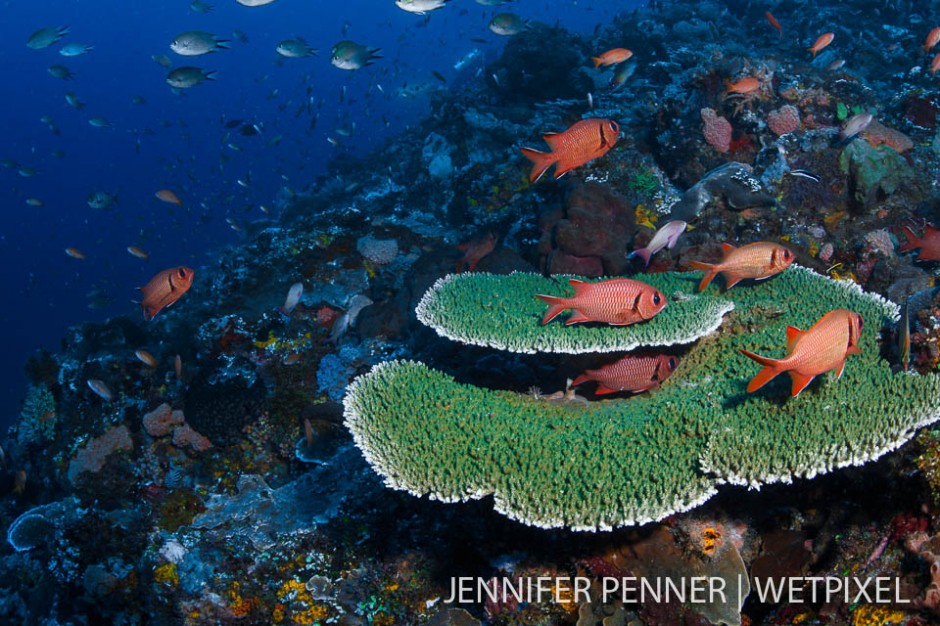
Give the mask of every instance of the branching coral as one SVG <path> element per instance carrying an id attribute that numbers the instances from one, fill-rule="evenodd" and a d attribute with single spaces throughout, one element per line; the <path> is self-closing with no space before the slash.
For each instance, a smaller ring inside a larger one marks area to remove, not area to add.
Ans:
<path id="1" fill-rule="evenodd" d="M 358 446 L 389 486 L 449 502 L 494 495 L 496 509 L 524 523 L 546 527 L 568 526 L 577 529 L 601 529 L 647 522 L 696 506 L 711 497 L 720 483 L 756 485 L 817 474 L 874 459 L 906 442 L 918 428 L 940 418 L 940 384 L 937 377 L 892 372 L 890 364 L 879 357 L 877 329 L 897 319 L 897 307 L 852 285 L 828 279 L 794 266 L 776 278 L 720 295 L 736 308 L 717 334 L 692 346 L 659 392 L 634 398 L 592 403 L 550 403 L 528 395 L 479 389 L 410 361 L 383 363 L 353 383 L 345 400 L 346 419 Z M 751 395 L 744 390 L 756 369 L 739 351 L 742 347 L 768 354 L 784 351 L 787 324 L 804 328 L 834 308 L 850 308 L 867 321 L 860 348 L 840 380 L 822 378 L 796 399 L 788 399 L 786 380 Z M 508 302 L 464 299 L 456 301 L 471 318 L 484 305 L 504 308 Z M 538 312 L 512 306 L 518 324 L 538 325 Z M 696 275 L 679 274 L 661 278 L 662 284 L 695 283 Z M 516 274 L 504 279 L 525 284 L 534 278 Z M 704 293 L 718 299 L 715 287 Z"/>

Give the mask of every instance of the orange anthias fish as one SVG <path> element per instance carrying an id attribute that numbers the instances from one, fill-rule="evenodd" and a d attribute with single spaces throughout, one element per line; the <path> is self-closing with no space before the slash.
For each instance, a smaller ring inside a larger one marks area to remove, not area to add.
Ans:
<path id="1" fill-rule="evenodd" d="M 703 291 L 718 273 L 724 273 L 726 280 L 726 291 L 743 279 L 763 280 L 777 274 L 787 268 L 794 260 L 794 254 L 787 248 L 774 242 L 755 242 L 737 248 L 727 243 L 722 244 L 724 252 L 724 259 L 719 264 L 711 264 L 694 261 L 689 262 L 692 268 L 706 272 L 699 286 L 699 291 Z"/>
<path id="2" fill-rule="evenodd" d="M 524 147 L 520 151 L 534 163 L 530 175 L 530 183 L 537 181 L 551 165 L 557 164 L 554 176 L 555 180 L 575 168 L 604 155 L 616 144 L 619 136 L 619 125 L 613 120 L 594 118 L 589 118 L 577 122 L 561 133 L 549 133 L 542 136 L 552 150 L 547 153 Z"/>
<path id="3" fill-rule="evenodd" d="M 156 192 L 155 195 L 161 201 L 179 206 L 182 206 L 182 201 L 174 191 L 166 189 L 163 189 Z"/>
<path id="4" fill-rule="evenodd" d="M 741 353 L 761 364 L 764 368 L 748 383 L 747 392 L 754 392 L 781 373 L 788 372 L 792 380 L 792 397 L 796 397 L 817 375 L 835 369 L 838 377 L 842 375 L 847 357 L 860 352 L 858 345 L 863 325 L 862 317 L 857 313 L 843 309 L 837 309 L 826 314 L 805 332 L 791 326 L 787 328 L 787 356 L 781 359 L 771 359 L 742 349 Z"/>
<path id="5" fill-rule="evenodd" d="M 464 252 L 463 257 L 457 261 L 456 271 L 460 274 L 465 268 L 472 272 L 474 272 L 480 260 L 489 254 L 494 250 L 498 240 L 496 233 L 490 231 L 482 236 L 474 237 L 469 242 L 458 245 L 458 249 Z"/>
<path id="6" fill-rule="evenodd" d="M 940 53 L 938 53 L 933 59 L 929 69 L 934 76 L 940 68 Z"/>
<path id="7" fill-rule="evenodd" d="M 657 388 L 676 368 L 678 364 L 678 358 L 670 355 L 661 355 L 643 356 L 627 355 L 616 361 L 594 370 L 587 370 L 573 381 L 571 385 L 576 386 L 591 380 L 599 383 L 595 393 L 601 395 L 624 391 L 638 393 Z"/>
<path id="8" fill-rule="evenodd" d="M 139 288 L 144 297 L 140 303 L 146 320 L 151 320 L 160 310 L 173 304 L 191 287 L 194 276 L 193 270 L 187 267 L 182 266 L 163 270 L 157 274 L 144 286 Z"/>
<path id="9" fill-rule="evenodd" d="M 812 52 L 814 59 L 818 52 L 825 48 L 833 41 L 834 37 L 834 33 L 830 32 L 827 32 L 817 38 L 815 42 L 812 47 L 808 48 L 808 51 Z"/>
<path id="10" fill-rule="evenodd" d="M 571 309 L 575 312 L 566 320 L 565 325 L 584 322 L 601 322 L 613 325 L 627 325 L 650 319 L 660 312 L 667 304 L 666 298 L 660 291 L 649 285 L 636 280 L 619 278 L 590 283 L 573 279 L 569 281 L 575 292 L 574 296 L 569 298 L 544 295 L 535 296 L 550 305 L 541 323 L 545 325 L 565 310 Z"/>
<path id="11" fill-rule="evenodd" d="M 925 41 L 924 48 L 924 53 L 928 52 L 937 45 L 940 40 L 940 26 L 939 26 L 932 29 L 928 34 Z"/>
<path id="12" fill-rule="evenodd" d="M 755 77 L 746 77 L 734 83 L 727 81 L 727 89 L 726 94 L 745 94 L 755 92 L 760 86 L 760 81 Z"/>
<path id="13" fill-rule="evenodd" d="M 904 252 L 919 248 L 920 250 L 916 261 L 940 261 L 940 231 L 928 224 L 925 228 L 923 237 L 918 237 L 908 226 L 902 227 L 907 238 L 907 242 L 898 248 L 898 252 Z"/>
<path id="14" fill-rule="evenodd" d="M 591 57 L 595 68 L 606 66 L 615 65 L 630 59 L 633 55 L 631 50 L 623 48 L 613 48 L 596 57 Z"/>
<path id="15" fill-rule="evenodd" d="M 778 32 L 778 36 L 782 38 L 782 28 L 780 24 L 777 19 L 773 16 L 769 10 L 765 12 L 765 16 L 770 25 L 775 28 Z"/>

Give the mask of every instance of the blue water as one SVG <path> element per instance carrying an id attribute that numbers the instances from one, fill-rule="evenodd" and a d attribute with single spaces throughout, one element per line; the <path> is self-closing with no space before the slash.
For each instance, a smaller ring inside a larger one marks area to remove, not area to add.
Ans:
<path id="1" fill-rule="evenodd" d="M 13 422 L 26 387 L 22 367 L 28 355 L 42 347 L 55 350 L 69 325 L 121 315 L 139 316 L 134 290 L 163 268 L 183 264 L 197 269 L 243 236 L 228 226 L 227 217 L 241 224 L 265 218 L 259 206 L 272 207 L 280 189 L 305 190 L 340 149 L 360 156 L 428 113 L 428 100 L 399 98 L 395 90 L 406 84 L 435 83 L 432 69 L 452 82 L 473 78 L 455 76 L 454 63 L 477 47 L 492 60 L 506 42 L 486 29 L 492 14 L 506 10 L 586 34 L 637 3 L 520 1 L 499 7 L 484 7 L 471 0 L 455 0 L 426 18 L 399 10 L 392 0 L 278 0 L 268 6 L 249 8 L 230 0 L 217 0 L 211 14 L 194 13 L 187 0 L 141 3 L 112 0 L 80 1 L 47 0 L 43 3 L 6 1 L 0 26 L 0 79 L 5 96 L 0 107 L 0 157 L 37 170 L 35 176 L 22 177 L 15 168 L 0 168 L 0 264 L 3 268 L 5 302 L 1 318 L 8 340 L 0 371 L 0 424 Z M 168 46 L 178 33 L 198 28 L 230 40 L 234 29 L 247 33 L 249 43 L 231 40 L 231 49 L 199 57 L 177 57 Z M 359 72 L 344 72 L 329 65 L 331 45 L 346 38 L 381 49 L 384 58 Z M 164 82 L 167 71 L 151 58 L 162 53 L 171 58 L 174 66 L 193 65 L 217 72 L 216 79 L 177 94 Z M 71 32 L 59 43 L 39 51 L 26 48 L 26 39 L 39 27 L 68 25 Z M 300 35 L 321 53 L 308 59 L 280 59 L 274 50 L 278 41 Z M 118 203 L 109 210 L 90 209 L 85 200 L 95 190 L 118 195 Z M 236 118 L 260 125 L 262 133 L 246 137 L 222 124 Z M 95 46 L 88 55 L 70 58 L 59 55 L 58 48 L 71 41 Z M 175 191 L 185 203 L 179 208 L 158 201 L 153 194 L 164 187 Z M 74 80 L 62 81 L 47 74 L 48 66 L 62 63 L 75 73 Z M 102 308 L 88 308 L 91 290 L 112 300 Z M 127 254 L 126 246 L 138 245 L 152 255 L 146 262 Z M 70 90 L 87 106 L 77 111 L 65 102 Z M 111 120 L 108 128 L 93 128 L 87 121 L 95 115 Z M 88 258 L 81 262 L 64 254 L 67 246 L 79 248 Z M 319 116 L 315 129 L 304 105 L 310 98 Z M 39 118 L 49 114 L 61 134 L 55 135 Z M 356 123 L 351 137 L 337 136 L 334 130 Z M 27 206 L 26 198 L 39 198 L 45 206 Z M 331 135 L 342 143 L 337 149 L 326 140 Z"/>

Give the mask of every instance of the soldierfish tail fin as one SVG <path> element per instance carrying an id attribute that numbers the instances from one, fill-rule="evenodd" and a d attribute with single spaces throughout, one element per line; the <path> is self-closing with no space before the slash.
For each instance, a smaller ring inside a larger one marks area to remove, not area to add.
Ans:
<path id="1" fill-rule="evenodd" d="M 636 256 L 640 257 L 644 261 L 645 267 L 648 267 L 650 262 L 651 257 L 651 253 L 650 248 L 647 247 L 635 250 L 628 255 L 628 259 L 632 258 Z"/>
<path id="2" fill-rule="evenodd" d="M 520 152 L 534 163 L 530 175 L 530 183 L 534 183 L 540 178 L 550 166 L 556 162 L 556 157 L 551 153 L 542 152 L 534 149 L 522 147 Z"/>
<path id="3" fill-rule="evenodd" d="M 592 60 L 594 64 L 594 68 L 598 68 L 603 63 L 603 59 L 600 57 L 591 57 L 591 61 Z"/>
<path id="4" fill-rule="evenodd" d="M 704 271 L 705 275 L 699 285 L 699 292 L 703 291 L 710 283 L 719 272 L 715 265 L 696 261 L 690 261 L 689 264 L 693 269 L 697 270 Z"/>
<path id="5" fill-rule="evenodd" d="M 763 369 L 750 381 L 746 389 L 750 393 L 755 391 L 784 371 L 780 364 L 779 360 L 761 356 L 746 350 L 740 350 L 742 354 L 762 365 Z"/>
<path id="6" fill-rule="evenodd" d="M 812 52 L 812 55 L 814 59 L 818 51 L 814 48 L 816 47 L 811 47 L 806 49 L 811 52 Z"/>
<path id="7" fill-rule="evenodd" d="M 909 227 L 905 226 L 902 229 L 907 238 L 907 242 L 897 249 L 898 252 L 906 252 L 917 248 L 922 247 L 922 238 L 918 237 Z"/>
<path id="8" fill-rule="evenodd" d="M 542 320 L 541 324 L 544 325 L 548 323 L 571 306 L 568 298 L 544 295 L 536 295 L 536 297 L 550 305 L 549 308 Z"/>

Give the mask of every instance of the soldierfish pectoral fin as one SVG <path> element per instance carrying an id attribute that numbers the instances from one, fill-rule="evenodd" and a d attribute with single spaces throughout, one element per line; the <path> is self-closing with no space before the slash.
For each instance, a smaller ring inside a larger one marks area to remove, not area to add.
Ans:
<path id="1" fill-rule="evenodd" d="M 804 375 L 793 371 L 789 371 L 792 381 L 792 386 L 791 397 L 795 397 L 803 391 L 815 377 L 811 375 Z"/>

